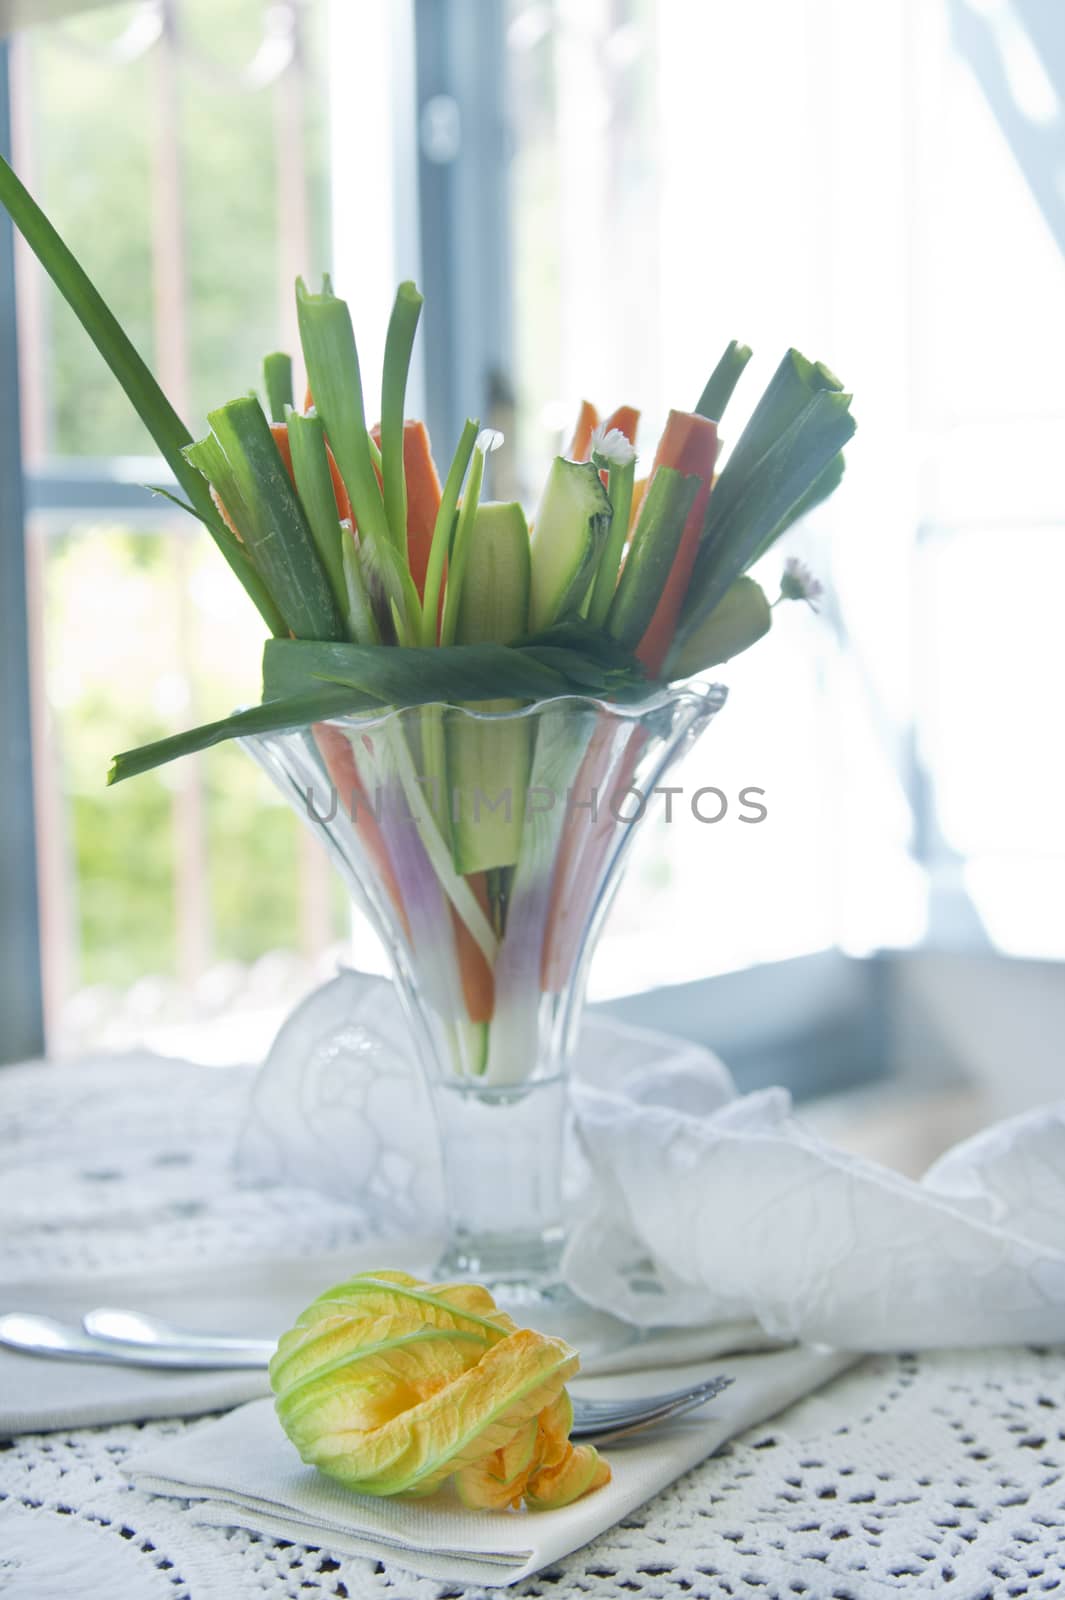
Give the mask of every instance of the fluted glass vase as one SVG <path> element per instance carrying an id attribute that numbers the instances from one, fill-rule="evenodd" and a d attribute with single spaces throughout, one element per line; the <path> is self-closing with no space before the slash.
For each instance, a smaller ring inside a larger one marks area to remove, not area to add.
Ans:
<path id="1" fill-rule="evenodd" d="M 447 1206 L 445 1250 L 437 1272 L 483 1280 L 519 1299 L 551 1292 L 565 1236 L 562 1166 L 568 1071 L 592 952 L 634 835 L 669 767 L 703 730 L 725 698 L 719 685 L 688 684 L 628 707 L 568 696 L 513 709 L 478 710 L 436 704 L 344 718 L 241 741 L 325 844 L 385 945 L 434 1103 L 439 1129 Z"/>

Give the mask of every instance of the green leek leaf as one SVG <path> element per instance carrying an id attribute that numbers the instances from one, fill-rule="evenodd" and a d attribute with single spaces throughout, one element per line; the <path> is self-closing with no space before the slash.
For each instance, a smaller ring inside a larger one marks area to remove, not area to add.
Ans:
<path id="1" fill-rule="evenodd" d="M 404 462 L 404 411 L 406 387 L 414 339 L 424 298 L 412 282 L 403 282 L 398 289 L 386 336 L 382 377 L 381 436 L 381 466 L 384 508 L 393 544 L 406 560 L 407 540 L 407 501 Z"/>
<path id="2" fill-rule="evenodd" d="M 751 348 L 734 340 L 729 344 L 711 375 L 695 408 L 696 413 L 712 421 L 720 422 L 732 394 L 752 354 Z"/>
<path id="3" fill-rule="evenodd" d="M 285 352 L 276 352 L 266 356 L 263 361 L 263 377 L 264 389 L 271 421 L 277 424 L 285 422 L 286 409 L 294 406 L 292 358 Z"/>
<path id="4" fill-rule="evenodd" d="M 243 505 L 238 523 L 245 544 L 292 632 L 299 638 L 340 639 L 346 636 L 342 618 L 302 509 L 259 402 L 243 396 L 208 414 L 208 420 L 227 460 Z"/>

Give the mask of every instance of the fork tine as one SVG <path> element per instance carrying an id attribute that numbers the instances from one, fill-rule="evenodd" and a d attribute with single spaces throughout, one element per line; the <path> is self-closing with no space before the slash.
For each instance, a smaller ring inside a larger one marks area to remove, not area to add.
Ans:
<path id="1" fill-rule="evenodd" d="M 571 1429 L 571 1437 L 581 1439 L 613 1440 L 680 1416 L 703 1405 L 730 1385 L 733 1380 L 722 1374 L 699 1385 L 654 1398 L 654 1403 L 640 1402 L 615 1402 L 613 1410 L 584 1414 Z M 604 1408 L 611 1402 L 598 1402 Z"/>

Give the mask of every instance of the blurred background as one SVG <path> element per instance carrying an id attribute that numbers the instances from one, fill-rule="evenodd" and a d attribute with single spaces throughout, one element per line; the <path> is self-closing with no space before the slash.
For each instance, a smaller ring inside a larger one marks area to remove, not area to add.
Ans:
<path id="1" fill-rule="evenodd" d="M 1065 1007 L 1065 779 L 1061 703 L 1065 577 L 1065 7 L 1053 0 L 536 0 L 186 0 L 0 0 L 0 141 L 196 432 L 209 408 L 255 384 L 264 351 L 296 347 L 292 280 L 328 269 L 353 306 L 364 366 L 375 371 L 395 280 L 413 275 L 428 297 L 410 411 L 423 413 L 445 462 L 468 412 L 505 430 L 491 492 L 532 499 L 585 394 L 603 409 L 637 404 L 648 453 L 669 407 L 691 408 L 724 343 L 735 336 L 756 351 L 727 423 L 733 437 L 789 344 L 825 361 L 854 392 L 859 428 L 842 490 L 766 560 L 770 590 L 786 554 L 802 555 L 826 586 L 821 615 L 786 607 L 767 642 L 723 672 L 732 700 L 676 782 L 720 787 L 734 803 L 718 825 L 662 818 L 646 828 L 592 973 L 593 999 L 716 1046 L 746 1085 L 782 1081 L 885 1142 L 902 1118 L 894 1159 L 912 1167 L 982 1117 L 1060 1093 Z M 141 487 L 167 480 L 125 398 L 21 241 L 0 232 L 0 605 L 3 609 L 0 985 L 7 1056 L 149 1046 L 210 1061 L 259 1058 L 286 1010 L 351 951 L 350 914 L 322 852 L 234 746 L 106 790 L 110 754 L 256 699 L 261 626 L 199 526 Z M 765 790 L 766 822 L 738 823 L 742 787 Z M 355 928 L 357 961 L 381 966 L 371 935 Z"/>

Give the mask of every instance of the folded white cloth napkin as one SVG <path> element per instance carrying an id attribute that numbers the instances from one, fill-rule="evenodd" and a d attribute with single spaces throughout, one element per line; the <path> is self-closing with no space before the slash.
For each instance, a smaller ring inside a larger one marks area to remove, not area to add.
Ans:
<path id="1" fill-rule="evenodd" d="M 707 1051 L 685 1042 L 589 1016 L 576 1055 L 574 1093 L 586 1182 L 563 1267 L 569 1284 L 583 1299 L 640 1327 L 753 1322 L 767 1335 L 872 1352 L 936 1346 L 1056 1341 L 1065 1336 L 1065 1101 L 997 1125 L 942 1156 L 919 1183 L 835 1148 L 803 1127 L 782 1088 L 739 1097 L 723 1065 Z M 440 1213 L 440 1175 L 430 1106 L 410 1053 L 407 1029 L 391 984 L 348 971 L 312 995 L 285 1025 L 257 1082 L 239 1159 L 249 1175 L 307 1182 L 337 1196 L 370 1186 L 381 1219 Z"/>
<path id="2" fill-rule="evenodd" d="M 0 1311 L 30 1311 L 76 1325 L 90 1308 L 104 1305 L 131 1308 L 193 1331 L 245 1334 L 257 1338 L 276 1338 L 293 1324 L 298 1314 L 327 1287 L 363 1271 L 386 1266 L 429 1276 L 438 1246 L 433 1238 L 405 1238 L 374 1241 L 337 1253 L 82 1279 L 64 1283 L 0 1283 Z M 154 1418 L 189 1417 L 228 1409 L 271 1393 L 266 1369 L 201 1371 L 113 1365 L 35 1356 L 0 1345 L 0 1437 Z M 581 1366 L 586 1373 L 633 1373 L 697 1362 L 726 1353 L 777 1347 L 754 1323 L 733 1321 L 688 1328 L 643 1331 L 588 1309 L 567 1314 L 565 1331 L 585 1348 Z M 673 1377 L 659 1388 L 676 1388 L 682 1380 Z M 600 1349 L 588 1354 L 593 1340 Z"/>
<path id="3" fill-rule="evenodd" d="M 606 1487 L 557 1512 L 470 1512 L 446 1492 L 425 1501 L 409 1502 L 356 1495 L 301 1463 L 279 1427 L 269 1400 L 245 1405 L 218 1422 L 206 1422 L 176 1440 L 133 1457 L 126 1469 L 139 1489 L 193 1500 L 195 1519 L 215 1525 L 236 1526 L 334 1552 L 375 1557 L 427 1577 L 463 1584 L 508 1585 L 541 1569 L 593 1539 L 742 1430 L 768 1418 L 843 1370 L 853 1357 L 795 1349 L 773 1353 L 735 1357 L 712 1364 L 573 1385 L 598 1394 L 656 1393 L 722 1370 L 734 1383 L 701 1413 L 606 1451 L 614 1477 Z"/>

